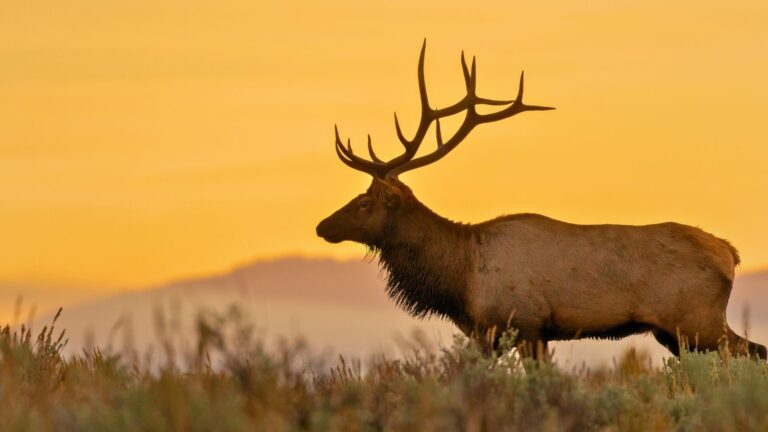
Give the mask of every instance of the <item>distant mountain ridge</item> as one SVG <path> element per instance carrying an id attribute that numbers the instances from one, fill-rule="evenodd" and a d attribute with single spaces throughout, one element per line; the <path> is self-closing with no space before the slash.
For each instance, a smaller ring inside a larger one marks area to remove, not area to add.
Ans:
<path id="1" fill-rule="evenodd" d="M 367 261 L 341 261 L 328 259 L 284 258 L 267 261 L 258 261 L 251 264 L 239 267 L 225 274 L 199 279 L 194 279 L 173 283 L 161 288 L 166 290 L 183 289 L 192 292 L 215 289 L 235 290 L 248 295 L 268 296 L 276 298 L 300 298 L 305 301 L 309 301 L 377 307 L 386 306 L 388 301 L 383 289 L 384 285 L 377 265 Z"/>
<path id="2" fill-rule="evenodd" d="M 268 336 L 287 335 L 303 335 L 319 348 L 330 348 L 358 356 L 381 350 L 392 343 L 396 335 L 406 335 L 417 327 L 432 335 L 439 333 L 447 339 L 454 330 L 453 326 L 439 319 L 420 321 L 413 319 L 388 300 L 378 266 L 369 261 L 340 261 L 329 259 L 286 258 L 252 263 L 222 274 L 173 282 L 145 290 L 128 292 L 66 308 L 57 325 L 66 329 L 71 339 L 69 350 L 75 352 L 92 342 L 100 346 L 115 345 L 120 338 L 114 327 L 130 325 L 131 341 L 139 351 L 156 345 L 156 322 L 158 310 L 168 315 L 179 311 L 180 331 L 188 339 L 193 337 L 195 316 L 198 310 L 223 311 L 233 304 L 239 306 Z M 51 313 L 37 321 L 38 328 L 50 322 Z"/>

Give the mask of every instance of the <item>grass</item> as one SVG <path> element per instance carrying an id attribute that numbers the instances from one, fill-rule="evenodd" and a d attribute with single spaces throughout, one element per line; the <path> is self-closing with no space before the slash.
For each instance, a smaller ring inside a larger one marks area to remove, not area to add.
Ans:
<path id="1" fill-rule="evenodd" d="M 651 368 L 646 359 L 631 350 L 610 369 L 565 371 L 552 364 L 522 363 L 515 355 L 487 358 L 466 338 L 456 338 L 452 346 L 437 350 L 414 348 L 402 359 L 375 358 L 365 364 L 341 359 L 330 362 L 314 355 L 303 341 L 285 341 L 274 350 L 267 350 L 237 313 L 225 316 L 210 316 L 199 319 L 197 344 L 180 357 L 166 351 L 163 364 L 151 364 L 127 353 L 105 353 L 95 347 L 69 359 L 60 354 L 67 339 L 51 325 L 35 335 L 27 328 L 0 328 L 0 424 L 3 430 L 55 430 L 238 431 L 242 430 L 289 431 L 297 430 L 530 431 L 763 431 L 768 430 L 768 368 L 764 362 L 717 352 L 701 353 L 686 352 L 678 359 L 670 359 L 660 368 Z"/>

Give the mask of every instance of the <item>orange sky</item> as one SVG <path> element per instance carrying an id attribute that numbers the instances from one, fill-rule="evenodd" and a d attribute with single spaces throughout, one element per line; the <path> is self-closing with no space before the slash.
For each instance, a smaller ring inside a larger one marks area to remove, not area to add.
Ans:
<path id="1" fill-rule="evenodd" d="M 459 52 L 478 55 L 479 93 L 488 97 L 513 97 L 521 68 L 526 70 L 528 103 L 557 106 L 556 112 L 527 113 L 501 123 L 480 126 L 456 151 L 437 164 L 402 176 L 422 200 L 442 215 L 473 223 L 504 213 L 536 212 L 572 222 L 640 224 L 671 220 L 697 225 L 737 244 L 747 270 L 768 266 L 768 130 L 765 118 L 768 95 L 768 5 L 767 1 L 575 1 L 523 2 L 407 1 L 255 2 L 251 0 L 110 2 L 86 0 L 0 2 L 0 281 L 85 285 L 110 290 L 221 270 L 252 259 L 292 254 L 358 257 L 364 253 L 360 245 L 329 245 L 314 236 L 315 223 L 367 186 L 368 178 L 341 165 L 333 151 L 333 123 L 360 145 L 369 131 L 385 156 L 398 152 L 391 117 L 396 109 L 409 135 L 417 118 L 416 62 L 422 38 L 428 37 L 426 76 L 432 101 L 446 105 L 463 96 Z"/>

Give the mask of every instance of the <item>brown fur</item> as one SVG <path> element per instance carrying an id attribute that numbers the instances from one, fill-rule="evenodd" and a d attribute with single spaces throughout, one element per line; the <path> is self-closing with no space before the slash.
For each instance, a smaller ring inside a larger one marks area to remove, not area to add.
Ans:
<path id="1" fill-rule="evenodd" d="M 387 293 L 398 305 L 416 317 L 436 315 L 450 319 L 466 334 L 481 338 L 494 329 L 505 329 L 508 323 L 519 331 L 519 344 L 540 347 L 539 353 L 546 352 L 546 343 L 551 340 L 567 340 L 588 337 L 614 339 L 649 331 L 676 356 L 679 352 L 680 340 L 684 338 L 697 349 L 712 350 L 724 345 L 766 358 L 766 348 L 737 336 L 724 322 L 725 312 L 739 256 L 734 247 L 725 241 L 694 227 L 673 223 L 642 226 L 569 224 L 534 214 L 509 215 L 475 225 L 458 224 L 439 216 L 418 201 L 407 186 L 395 179 L 374 179 L 369 190 L 317 225 L 317 234 L 331 242 L 351 240 L 365 244 L 377 255 L 388 276 Z"/>

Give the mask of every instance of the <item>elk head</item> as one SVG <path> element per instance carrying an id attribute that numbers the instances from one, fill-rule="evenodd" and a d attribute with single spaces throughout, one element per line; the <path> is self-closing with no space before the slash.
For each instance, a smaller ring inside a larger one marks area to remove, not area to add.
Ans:
<path id="1" fill-rule="evenodd" d="M 337 243 L 346 240 L 354 241 L 368 245 L 378 245 L 388 229 L 388 225 L 396 218 L 396 214 L 407 211 L 413 195 L 408 187 L 397 180 L 389 179 L 380 179 L 375 177 L 366 192 L 357 196 L 347 204 L 320 223 L 317 228 L 317 234 L 328 242 Z"/>
<path id="2" fill-rule="evenodd" d="M 476 63 L 474 57 L 469 68 L 462 52 L 461 61 L 466 89 L 466 95 L 453 105 L 439 109 L 431 108 L 427 94 L 424 73 L 426 39 L 421 49 L 418 65 L 418 79 L 421 107 L 421 117 L 414 137 L 408 140 L 401 130 L 396 112 L 394 119 L 397 136 L 404 149 L 402 154 L 387 161 L 380 159 L 374 152 L 370 136 L 367 144 L 370 160 L 361 157 L 353 153 L 350 140 L 344 145 L 335 126 L 335 150 L 341 161 L 351 168 L 370 174 L 373 180 L 368 190 L 322 221 L 317 227 L 317 235 L 334 244 L 346 240 L 359 242 L 371 246 L 376 246 L 386 234 L 388 229 L 398 220 L 398 216 L 410 211 L 417 202 L 409 188 L 398 180 L 398 174 L 436 162 L 454 149 L 477 125 L 501 120 L 526 111 L 538 111 L 555 109 L 550 107 L 527 105 L 523 103 L 524 73 L 520 76 L 518 94 L 514 100 L 497 100 L 482 98 L 476 95 Z M 464 121 L 450 139 L 444 140 L 440 124 L 441 118 L 464 112 Z M 415 157 L 429 129 L 434 121 L 437 147 L 433 152 Z M 499 111 L 487 114 L 478 114 L 477 105 L 508 105 Z"/>

